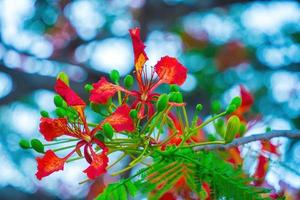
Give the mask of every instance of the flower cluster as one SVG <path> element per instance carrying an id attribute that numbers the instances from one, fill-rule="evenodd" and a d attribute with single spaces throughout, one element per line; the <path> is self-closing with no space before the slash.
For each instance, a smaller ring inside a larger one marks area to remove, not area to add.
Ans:
<path id="1" fill-rule="evenodd" d="M 89 94 L 89 105 L 70 87 L 68 76 L 64 73 L 60 73 L 56 79 L 54 102 L 57 107 L 55 111 L 57 118 L 50 118 L 48 112 L 42 110 L 39 128 L 41 134 L 48 143 L 42 143 L 36 139 L 31 140 L 31 144 L 25 140 L 20 141 L 21 148 L 32 148 L 43 155 L 36 158 L 37 164 L 36 178 L 41 179 L 57 171 L 63 170 L 66 163 L 80 159 L 84 159 L 88 164 L 87 168 L 83 170 L 89 180 L 94 179 L 105 173 L 110 168 L 125 157 L 129 156 L 133 159 L 125 168 L 110 175 L 117 175 L 129 170 L 140 163 L 149 166 L 143 162 L 145 158 L 150 157 L 155 158 L 156 154 L 167 155 L 174 150 L 191 149 L 202 145 L 217 144 L 221 145 L 232 142 L 234 138 L 243 137 L 251 125 L 248 121 L 246 115 L 250 110 L 254 102 L 252 94 L 240 85 L 240 96 L 233 98 L 228 106 L 222 111 L 221 105 L 217 102 L 213 102 L 212 109 L 213 115 L 204 122 L 199 115 L 203 108 L 202 104 L 197 104 L 193 116 L 187 113 L 183 97 L 178 87 L 185 82 L 187 75 L 187 69 L 175 58 L 164 55 L 152 68 L 146 65 L 148 58 L 145 50 L 145 46 L 140 37 L 140 30 L 137 28 L 129 30 L 132 41 L 134 56 L 134 73 L 137 83 L 134 89 L 134 77 L 128 74 L 123 80 L 122 84 L 118 71 L 114 70 L 110 73 L 110 80 L 101 76 L 98 82 L 85 85 L 85 89 Z M 160 199 L 175 199 L 182 194 L 187 198 L 192 198 L 192 190 L 185 175 L 189 169 L 183 168 L 182 173 L 175 182 L 174 187 L 165 192 Z M 244 162 L 238 147 L 232 147 L 224 154 L 220 154 L 224 159 L 235 167 L 239 166 Z M 261 185 L 266 174 L 268 158 L 262 153 L 258 159 L 258 165 L 253 177 L 257 179 L 256 185 Z M 203 181 L 201 185 L 201 199 L 211 199 L 211 190 L 210 183 Z M 262 151 L 278 155 L 277 147 L 268 141 L 261 141 Z M 85 112 L 88 106 L 102 118 L 96 123 L 88 122 Z M 211 123 L 215 126 L 215 134 L 208 137 L 202 128 Z M 122 156 L 110 164 L 108 154 L 118 151 L 123 152 Z M 169 93 L 158 93 L 158 87 L 163 84 L 169 85 Z M 43 147 L 52 147 L 58 145 L 65 145 L 58 148 L 49 148 L 46 152 Z M 67 151 L 69 152 L 61 155 L 56 152 Z M 159 184 L 156 190 L 160 190 L 163 184 Z M 145 178 L 153 179 L 153 174 Z M 64 146 L 71 143 L 72 145 Z"/>

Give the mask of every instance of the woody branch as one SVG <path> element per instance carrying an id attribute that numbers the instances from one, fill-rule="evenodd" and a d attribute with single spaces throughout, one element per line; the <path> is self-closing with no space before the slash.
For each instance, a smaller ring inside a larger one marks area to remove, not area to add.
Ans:
<path id="1" fill-rule="evenodd" d="M 199 146 L 194 148 L 195 151 L 208 150 L 224 150 L 228 149 L 232 147 L 235 147 L 249 143 L 257 141 L 265 140 L 269 140 L 276 137 L 283 137 L 295 139 L 300 139 L 300 130 L 274 130 L 269 132 L 261 134 L 257 134 L 245 137 L 234 139 L 231 143 L 225 144 L 211 144 Z"/>

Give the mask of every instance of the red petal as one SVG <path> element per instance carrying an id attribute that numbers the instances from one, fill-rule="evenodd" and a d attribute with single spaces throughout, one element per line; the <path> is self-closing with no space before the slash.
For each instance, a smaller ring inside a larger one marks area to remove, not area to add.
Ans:
<path id="1" fill-rule="evenodd" d="M 104 104 L 108 102 L 109 98 L 113 97 L 118 90 L 119 90 L 119 86 L 113 84 L 107 81 L 105 77 L 102 77 L 98 82 L 93 84 L 93 88 L 94 88 L 91 92 L 90 101 L 94 103 L 97 103 Z"/>
<path id="2" fill-rule="evenodd" d="M 111 125 L 117 132 L 126 131 L 132 131 L 134 130 L 134 126 L 133 121 L 130 116 L 129 114 L 130 112 L 130 108 L 127 104 L 123 104 L 123 105 L 118 107 L 115 111 L 114 113 L 113 113 L 103 121 L 103 124 L 107 122 L 111 124 Z"/>
<path id="3" fill-rule="evenodd" d="M 265 178 L 265 177 L 267 173 L 269 161 L 268 160 L 265 156 L 261 155 L 260 155 L 258 159 L 258 163 L 254 176 L 254 178 L 260 179 L 257 181 L 260 181 Z"/>
<path id="4" fill-rule="evenodd" d="M 103 174 L 106 172 L 106 168 L 108 164 L 108 158 L 105 153 L 101 153 L 99 154 L 93 154 L 93 160 L 88 168 L 83 171 L 85 173 L 86 173 L 89 179 L 94 179 Z"/>
<path id="5" fill-rule="evenodd" d="M 170 84 L 174 84 L 181 85 L 185 82 L 187 75 L 187 71 L 186 67 L 185 67 L 177 61 L 177 59 L 167 56 L 163 57 L 162 57 L 155 66 L 155 70 L 161 80 L 166 83 Z"/>
<path id="6" fill-rule="evenodd" d="M 138 81 L 141 81 L 138 79 L 141 79 L 141 76 L 140 76 L 143 69 L 143 67 L 148 58 L 144 50 L 145 48 L 145 46 L 143 42 L 140 37 L 140 30 L 139 28 L 135 28 L 129 30 L 131 37 L 133 46 L 134 54 L 135 67 L 137 74 Z"/>
<path id="7" fill-rule="evenodd" d="M 57 157 L 55 153 L 51 150 L 48 150 L 43 157 L 38 157 L 36 158 L 37 164 L 38 165 L 37 168 L 38 170 L 36 174 L 36 177 L 40 180 L 44 177 L 45 177 L 51 174 L 56 171 L 63 170 L 66 159 Z"/>
<path id="8" fill-rule="evenodd" d="M 67 120 L 64 118 L 60 118 L 56 119 L 46 118 L 42 117 L 40 120 L 39 130 L 40 132 L 44 137 L 47 141 L 51 141 L 57 137 L 58 137 L 68 133 L 67 125 Z"/>
<path id="9" fill-rule="evenodd" d="M 253 105 L 254 101 L 252 94 L 241 85 L 240 86 L 240 90 L 242 102 L 241 107 L 244 108 L 249 108 Z"/>
<path id="10" fill-rule="evenodd" d="M 267 152 L 272 153 L 279 156 L 280 155 L 277 148 L 279 147 L 275 145 L 271 142 L 269 141 L 261 141 L 262 146 L 262 150 Z"/>
<path id="11" fill-rule="evenodd" d="M 85 102 L 67 85 L 62 81 L 59 79 L 56 81 L 55 90 L 59 95 L 63 97 L 63 98 L 69 106 L 85 106 Z"/>

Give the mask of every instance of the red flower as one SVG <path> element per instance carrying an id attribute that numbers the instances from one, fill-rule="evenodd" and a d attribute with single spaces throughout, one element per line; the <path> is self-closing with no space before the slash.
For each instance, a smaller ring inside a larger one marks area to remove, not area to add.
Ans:
<path id="1" fill-rule="evenodd" d="M 62 96 L 69 106 L 73 107 L 78 115 L 78 121 L 69 121 L 65 118 L 52 119 L 48 118 L 41 118 L 40 131 L 47 141 L 51 141 L 57 137 L 65 135 L 80 139 L 74 150 L 69 153 L 65 158 L 58 158 L 53 151 L 47 151 L 44 157 L 37 159 L 38 165 L 38 171 L 36 174 L 37 178 L 40 179 L 56 171 L 63 169 L 64 164 L 68 158 L 72 156 L 75 152 L 79 152 L 81 147 L 84 147 L 84 156 L 86 160 L 91 165 L 83 172 L 86 172 L 89 178 L 93 179 L 102 174 L 105 173 L 108 161 L 107 155 L 108 149 L 104 144 L 94 137 L 96 132 L 102 129 L 102 125 L 105 123 L 111 123 L 112 127 L 117 131 L 132 131 L 134 128 L 133 122 L 129 115 L 130 109 L 127 105 L 123 105 L 117 108 L 116 111 L 109 116 L 92 130 L 89 129 L 84 112 L 85 104 L 70 87 L 60 80 L 57 80 L 56 87 L 56 91 Z M 96 154 L 93 148 L 94 143 L 102 149 L 101 154 Z M 67 96 L 65 94 L 71 95 L 73 97 Z"/>
<path id="2" fill-rule="evenodd" d="M 56 81 L 55 90 L 60 96 L 62 96 L 69 106 L 85 106 L 85 102 L 67 85 L 61 80 L 59 79 Z"/>
<path id="3" fill-rule="evenodd" d="M 154 67 L 154 71 L 150 72 L 150 77 L 148 77 L 144 65 L 148 58 L 144 50 L 145 46 L 140 38 L 140 29 L 136 28 L 129 31 L 132 39 L 135 61 L 135 73 L 139 89 L 138 91 L 130 91 L 117 85 L 108 82 L 102 77 L 99 82 L 93 85 L 95 87 L 91 92 L 90 101 L 97 103 L 107 103 L 108 99 L 114 96 L 117 91 L 121 91 L 127 94 L 136 98 L 136 99 L 131 107 L 135 108 L 139 107 L 139 117 L 143 119 L 145 111 L 146 109 L 150 117 L 154 112 L 153 101 L 157 98 L 158 94 L 155 94 L 154 91 L 158 86 L 164 83 L 171 84 L 175 84 L 179 85 L 183 84 L 186 79 L 187 73 L 187 69 L 174 58 L 166 56 L 162 58 Z M 155 72 L 158 76 L 158 80 L 155 80 Z M 109 89 L 109 91 L 105 90 Z"/>
<path id="4" fill-rule="evenodd" d="M 264 151 L 274 154 L 278 156 L 280 155 L 278 151 L 278 146 L 274 145 L 272 142 L 268 141 L 261 141 L 262 149 L 262 151 Z"/>
<path id="5" fill-rule="evenodd" d="M 98 82 L 93 84 L 93 89 L 91 92 L 90 101 L 96 103 L 104 104 L 108 102 L 109 98 L 115 95 L 115 94 L 118 90 L 122 90 L 122 88 L 107 81 L 105 77 L 102 77 Z"/>
<path id="6" fill-rule="evenodd" d="M 48 150 L 43 157 L 37 157 L 36 159 L 38 166 L 38 170 L 36 174 L 36 176 L 40 181 L 43 177 L 47 176 L 56 171 L 63 170 L 64 168 L 64 164 L 66 160 L 65 158 L 58 158 L 52 150 Z"/>
<path id="7" fill-rule="evenodd" d="M 247 90 L 241 85 L 240 86 L 240 93 L 242 102 L 241 105 L 233 114 L 238 116 L 242 122 L 246 122 L 245 117 L 244 119 L 244 114 L 249 111 L 252 106 L 254 102 L 254 99 L 251 93 Z"/>
<path id="8" fill-rule="evenodd" d="M 118 132 L 123 131 L 128 131 L 130 132 L 134 130 L 134 124 L 132 119 L 129 115 L 131 109 L 130 108 L 128 105 L 125 104 L 117 108 L 113 114 L 105 119 L 103 123 L 107 123 L 106 122 L 110 123 L 113 128 Z"/>
<path id="9" fill-rule="evenodd" d="M 47 141 L 51 141 L 57 137 L 61 136 L 67 133 L 68 132 L 67 125 L 67 120 L 64 118 L 53 119 L 47 118 L 42 117 L 40 121 L 40 131 L 43 135 L 44 137 Z"/>
<path id="10" fill-rule="evenodd" d="M 185 82 L 187 74 L 187 69 L 177 61 L 177 59 L 167 56 L 166 56 L 162 58 L 161 59 L 155 66 L 155 70 L 159 77 L 162 82 L 170 84 L 174 84 L 181 85 Z"/>
<path id="11" fill-rule="evenodd" d="M 103 174 L 106 172 L 106 168 L 108 164 L 108 158 L 105 153 L 95 154 L 91 147 L 92 157 L 92 161 L 89 167 L 82 172 L 86 173 L 89 179 L 94 179 Z"/>
<path id="12" fill-rule="evenodd" d="M 254 99 L 251 93 L 247 90 L 241 85 L 240 86 L 240 91 L 242 102 L 241 107 L 245 113 L 246 112 L 249 111 L 249 110 L 253 104 L 254 103 Z"/>
<path id="13" fill-rule="evenodd" d="M 257 179 L 255 184 L 258 185 L 260 185 L 263 181 L 267 173 L 268 168 L 269 164 L 268 158 L 264 157 L 266 156 L 260 155 L 258 158 L 258 164 L 255 172 L 253 176 L 253 177 Z"/>

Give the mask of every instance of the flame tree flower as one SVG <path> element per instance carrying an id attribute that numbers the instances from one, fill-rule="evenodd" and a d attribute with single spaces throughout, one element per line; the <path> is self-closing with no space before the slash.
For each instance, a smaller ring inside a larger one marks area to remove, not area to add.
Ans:
<path id="1" fill-rule="evenodd" d="M 129 116 L 130 108 L 125 104 L 119 107 L 109 116 L 91 130 L 90 129 L 84 113 L 85 103 L 62 79 L 58 79 L 55 86 L 55 90 L 59 95 L 58 100 L 60 96 L 65 100 L 69 110 L 73 111 L 73 118 L 69 117 L 63 117 L 54 119 L 46 117 L 42 117 L 40 121 L 40 132 L 47 141 L 52 141 L 62 136 L 69 136 L 78 139 L 78 141 L 74 149 L 69 154 L 62 158 L 60 158 L 51 150 L 46 151 L 45 156 L 36 158 L 38 165 L 38 170 L 36 174 L 37 178 L 40 179 L 56 171 L 64 169 L 64 163 L 77 151 L 79 155 L 81 154 L 80 149 L 84 148 L 84 159 L 90 164 L 88 168 L 83 171 L 85 172 L 90 179 L 94 179 L 102 174 L 106 172 L 106 168 L 108 163 L 108 156 L 107 158 L 108 149 L 104 143 L 95 137 L 97 131 L 101 130 L 104 124 L 109 123 L 117 132 L 126 131 L 133 131 L 134 128 L 132 119 Z M 92 145 L 96 145 L 101 149 L 101 153 L 96 153 Z"/>
<path id="2" fill-rule="evenodd" d="M 187 75 L 187 69 L 183 65 L 178 62 L 176 58 L 165 56 L 160 59 L 154 67 L 154 71 L 151 71 L 149 77 L 147 73 L 148 70 L 145 64 L 148 58 L 145 52 L 145 46 L 140 37 L 140 28 L 135 28 L 130 30 L 129 31 L 131 36 L 133 47 L 134 54 L 134 58 L 135 74 L 138 85 L 138 90 L 130 91 L 117 85 L 108 82 L 103 76 L 99 81 L 93 85 L 93 89 L 91 91 L 90 101 L 94 103 L 104 104 L 108 102 L 109 98 L 113 97 L 117 91 L 121 91 L 128 95 L 133 96 L 137 99 L 132 103 L 132 108 L 139 108 L 139 117 L 143 119 L 145 111 L 147 109 L 148 116 L 152 116 L 154 112 L 153 101 L 160 95 L 153 92 L 160 85 L 164 83 L 168 84 L 172 84 L 181 85 L 185 82 Z"/>

